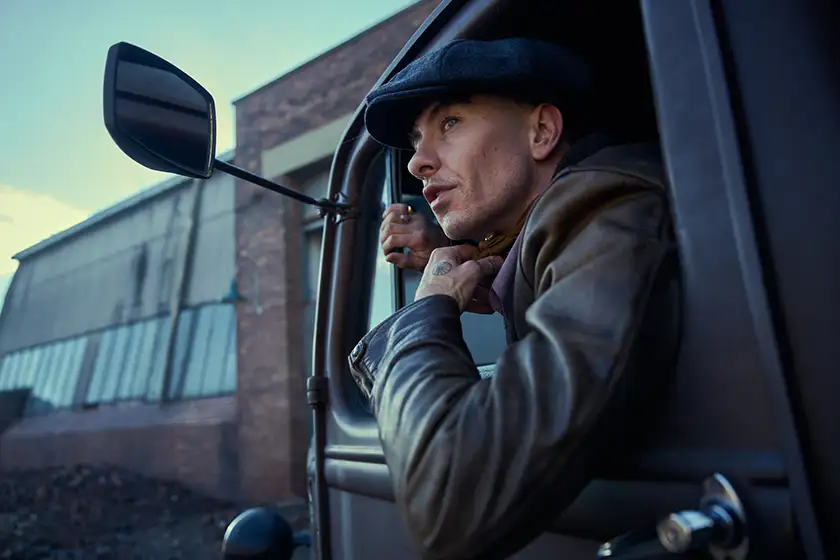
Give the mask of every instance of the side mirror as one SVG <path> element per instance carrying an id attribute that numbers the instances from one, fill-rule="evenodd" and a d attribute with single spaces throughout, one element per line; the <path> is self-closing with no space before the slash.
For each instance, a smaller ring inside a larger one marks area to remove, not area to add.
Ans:
<path id="1" fill-rule="evenodd" d="M 215 158 L 216 138 L 216 118 L 214 101 L 211 94 L 186 73 L 162 58 L 139 47 L 121 41 L 109 48 L 106 63 L 103 92 L 103 113 L 105 126 L 113 140 L 124 153 L 139 164 L 151 169 L 197 179 L 209 179 L 215 169 L 320 209 L 322 216 L 329 214 L 347 216 L 351 209 L 350 205 L 326 199 L 318 200 L 273 182 L 227 162 Z"/>
<path id="2" fill-rule="evenodd" d="M 120 41 L 109 49 L 105 68 L 103 97 L 105 125 L 112 138 L 124 153 L 143 166 L 156 170 L 201 179 L 209 178 L 212 174 L 215 155 L 216 133 L 216 119 L 214 102 L 210 93 L 188 75 L 167 61 L 135 45 Z"/>
<path id="3" fill-rule="evenodd" d="M 297 547 L 311 547 L 311 539 L 309 533 L 294 533 L 288 522 L 275 510 L 267 507 L 261 507 L 247 510 L 236 517 L 229 525 L 224 536 L 222 548 L 222 559 L 227 560 L 245 559 L 260 560 L 291 560 Z"/>

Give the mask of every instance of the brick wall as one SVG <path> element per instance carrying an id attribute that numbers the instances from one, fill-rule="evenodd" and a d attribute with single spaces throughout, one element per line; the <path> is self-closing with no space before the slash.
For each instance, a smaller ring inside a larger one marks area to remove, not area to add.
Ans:
<path id="1" fill-rule="evenodd" d="M 238 310 L 238 425 L 242 492 L 253 500 L 284 500 L 305 499 L 305 463 L 309 432 L 309 412 L 304 389 L 305 378 L 300 327 L 302 293 L 300 268 L 302 234 L 300 204 L 240 181 L 236 188 L 237 280 L 249 301 Z M 439 2 L 424 0 L 236 102 L 237 165 L 259 174 L 263 152 L 353 111 L 398 52 Z M 261 313 L 255 304 L 255 277 L 258 281 Z M 290 177 L 277 177 L 277 181 L 294 188 Z"/>
<path id="2" fill-rule="evenodd" d="M 11 427 L 0 440 L 0 465 L 2 469 L 33 468 L 79 464 L 108 464 L 117 465 L 145 475 L 184 482 L 208 494 L 238 500 L 238 469 L 235 444 L 235 399 L 230 396 L 169 404 L 163 407 L 156 404 L 128 404 L 103 406 L 97 409 L 80 412 L 66 410 L 39 417 L 30 417 Z"/>

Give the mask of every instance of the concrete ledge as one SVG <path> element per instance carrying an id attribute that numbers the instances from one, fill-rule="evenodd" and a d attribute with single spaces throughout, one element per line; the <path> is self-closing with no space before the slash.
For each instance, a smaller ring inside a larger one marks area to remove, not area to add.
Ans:
<path id="1" fill-rule="evenodd" d="M 261 156 L 261 164 L 262 176 L 268 178 L 275 178 L 283 175 L 331 155 L 335 152 L 342 135 L 352 117 L 352 113 L 343 116 L 329 123 L 286 142 L 264 151 Z"/>

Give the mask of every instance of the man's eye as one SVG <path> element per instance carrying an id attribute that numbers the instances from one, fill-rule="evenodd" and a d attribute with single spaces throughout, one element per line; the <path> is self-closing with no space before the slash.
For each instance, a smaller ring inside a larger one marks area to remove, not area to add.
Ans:
<path id="1" fill-rule="evenodd" d="M 446 130 L 450 128 L 459 122 L 459 119 L 455 117 L 447 117 L 442 120 L 443 129 Z"/>

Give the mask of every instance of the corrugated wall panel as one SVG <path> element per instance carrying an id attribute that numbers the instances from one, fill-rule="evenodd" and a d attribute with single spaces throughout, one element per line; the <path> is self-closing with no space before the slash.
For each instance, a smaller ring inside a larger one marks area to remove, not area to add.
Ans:
<path id="1" fill-rule="evenodd" d="M 32 415 L 70 406 L 91 406 L 123 400 L 160 400 L 163 390 L 172 399 L 207 397 L 232 392 L 236 385 L 235 308 L 220 301 L 227 293 L 235 274 L 235 236 L 234 179 L 218 173 L 213 179 L 202 184 L 189 274 L 185 281 L 181 317 L 172 358 L 172 379 L 168 387 L 163 388 L 167 344 L 172 322 L 170 312 L 178 275 L 188 248 L 189 228 L 197 191 L 195 182 L 186 182 L 62 240 L 24 258 L 13 282 L 0 326 L 0 388 L 29 387 L 33 391 L 25 413 Z"/>
<path id="2" fill-rule="evenodd" d="M 186 187 L 169 192 L 23 261 L 11 290 L 0 334 L 0 354 L 104 328 L 124 322 L 142 320 L 168 311 L 179 260 L 184 247 L 186 225 L 190 215 L 193 192 L 188 181 Z M 196 241 L 192 274 L 187 284 L 186 303 L 192 305 L 218 300 L 225 294 L 234 275 L 234 186 L 231 178 L 221 173 L 205 183 Z"/>
<path id="3" fill-rule="evenodd" d="M 235 276 L 235 239 L 234 180 L 229 176 L 217 174 L 219 183 L 213 188 L 205 189 L 201 200 L 200 215 L 194 250 L 193 271 L 188 283 L 185 297 L 187 306 L 191 306 L 218 301 L 227 293 L 231 282 Z"/>

